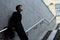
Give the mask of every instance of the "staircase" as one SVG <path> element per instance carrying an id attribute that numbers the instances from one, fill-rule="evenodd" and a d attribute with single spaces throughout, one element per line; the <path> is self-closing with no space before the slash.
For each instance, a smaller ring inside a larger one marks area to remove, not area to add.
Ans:
<path id="1" fill-rule="evenodd" d="M 42 39 L 43 40 L 60 40 L 60 23 L 59 23 L 55 30 L 49 30 Z"/>
<path id="2" fill-rule="evenodd" d="M 43 38 L 42 40 L 60 40 L 60 30 L 49 30 Z"/>

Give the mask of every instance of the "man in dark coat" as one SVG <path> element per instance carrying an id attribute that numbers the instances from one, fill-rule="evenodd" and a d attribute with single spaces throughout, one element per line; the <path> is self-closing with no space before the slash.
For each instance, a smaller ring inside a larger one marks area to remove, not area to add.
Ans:
<path id="1" fill-rule="evenodd" d="M 22 18 L 21 12 L 22 10 L 22 5 L 18 5 L 17 4 L 16 9 L 18 11 L 14 12 L 13 13 L 10 19 L 9 18 L 8 27 L 11 28 L 15 28 L 15 32 L 16 31 L 18 35 L 21 40 L 28 40 L 28 38 L 25 32 L 21 22 Z"/>

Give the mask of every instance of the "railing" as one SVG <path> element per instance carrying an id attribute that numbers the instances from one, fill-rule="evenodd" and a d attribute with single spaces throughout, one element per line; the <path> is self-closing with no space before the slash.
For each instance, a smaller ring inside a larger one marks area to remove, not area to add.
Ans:
<path id="1" fill-rule="evenodd" d="M 45 20 L 49 23 L 51 23 L 54 19 L 55 18 L 57 17 L 56 16 L 52 17 L 50 21 L 49 22 L 46 18 Z"/>
<path id="2" fill-rule="evenodd" d="M 40 23 L 45 20 L 49 23 L 50 23 L 54 20 L 55 16 L 53 18 L 52 17 L 50 21 L 49 21 L 44 18 L 43 18 L 38 22 L 30 28 L 24 32 L 27 32 L 33 28 L 37 26 L 36 25 Z"/>
<path id="3" fill-rule="evenodd" d="M 44 18 L 42 18 L 42 19 L 30 28 L 24 32 L 27 32 L 33 28 L 38 24 L 44 20 Z"/>
<path id="4" fill-rule="evenodd" d="M 29 29 L 24 32 L 26 32 L 30 31 L 32 28 L 37 27 L 35 26 L 45 20 L 46 21 L 49 23 L 51 23 L 54 19 L 56 16 L 55 17 L 52 13 L 43 1 L 41 0 L 45 5 L 54 17 L 53 16 L 49 22 L 47 19 L 43 18 L 30 28 Z M 2 32 L 8 29 L 9 28 L 6 28 L 0 31 L 1 32 Z"/>
<path id="5" fill-rule="evenodd" d="M 43 18 L 30 28 L 24 32 L 27 32 L 33 28 L 37 26 L 35 25 L 37 25 L 43 21 L 48 21 L 46 22 L 50 23 L 54 20 L 55 16 L 53 18 L 52 17 L 50 21 L 49 21 L 44 18 Z M 6 28 L 2 30 L 1 29 L 0 33 L 8 29 L 9 28 Z"/>
<path id="6" fill-rule="evenodd" d="M 44 18 L 42 19 L 30 28 L 24 32 L 27 32 L 33 28 L 38 24 L 44 20 Z M 9 28 L 4 28 L 6 29 L 0 30 L 0 33 L 8 29 Z"/>
<path id="7" fill-rule="evenodd" d="M 6 29 L 0 30 L 0 33 L 8 29 L 9 28 L 4 28 Z"/>

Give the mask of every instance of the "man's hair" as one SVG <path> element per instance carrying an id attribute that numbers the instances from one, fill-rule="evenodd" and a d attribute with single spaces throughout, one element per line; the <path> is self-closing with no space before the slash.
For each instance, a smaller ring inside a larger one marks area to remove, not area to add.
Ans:
<path id="1" fill-rule="evenodd" d="M 17 11 L 18 9 L 18 7 L 23 5 L 17 5 L 16 8 Z"/>

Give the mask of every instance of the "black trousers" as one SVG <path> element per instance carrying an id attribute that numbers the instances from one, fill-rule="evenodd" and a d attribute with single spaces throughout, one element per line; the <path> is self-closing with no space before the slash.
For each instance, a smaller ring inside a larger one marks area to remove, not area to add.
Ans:
<path id="1" fill-rule="evenodd" d="M 28 40 L 28 38 L 26 34 L 22 25 L 15 27 L 15 31 L 16 31 L 18 35 L 21 40 Z"/>

